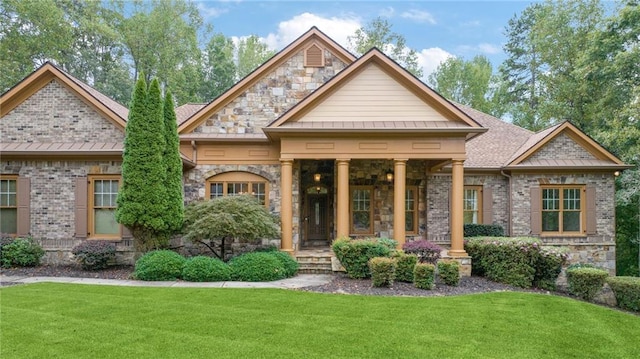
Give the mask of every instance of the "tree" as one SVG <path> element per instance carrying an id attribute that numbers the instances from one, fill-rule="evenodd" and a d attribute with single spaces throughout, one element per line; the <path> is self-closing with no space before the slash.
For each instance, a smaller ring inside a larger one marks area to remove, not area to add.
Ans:
<path id="1" fill-rule="evenodd" d="M 356 31 L 354 35 L 348 37 L 350 50 L 360 55 L 364 54 L 372 48 L 376 47 L 398 63 L 414 75 L 419 78 L 423 75 L 422 70 L 419 65 L 416 51 L 407 47 L 405 38 L 401 35 L 391 31 L 392 25 L 388 21 L 378 17 Z"/>
<path id="2" fill-rule="evenodd" d="M 173 98 L 170 91 L 166 91 L 163 109 L 164 125 L 164 134 L 166 146 L 164 153 L 164 160 L 166 175 L 165 185 L 166 191 L 167 208 L 163 215 L 168 228 L 169 235 L 175 232 L 182 228 L 184 212 L 182 178 L 182 162 L 179 150 L 179 138 L 177 130 L 177 124 L 175 110 L 174 112 Z"/>
<path id="3" fill-rule="evenodd" d="M 237 78 L 239 79 L 243 78 L 275 54 L 275 52 L 268 49 L 267 45 L 261 42 L 258 36 L 252 35 L 248 37 L 240 40 L 237 46 L 237 56 L 238 60 L 237 71 Z"/>
<path id="4" fill-rule="evenodd" d="M 233 41 L 222 34 L 218 33 L 211 38 L 204 51 L 204 63 L 203 70 L 204 72 L 202 86 L 203 84 L 202 94 L 205 99 L 210 100 L 218 96 L 235 84 L 236 76 L 236 66 L 234 62 L 234 46 Z"/>
<path id="5" fill-rule="evenodd" d="M 157 80 L 153 80 L 147 93 L 146 84 L 142 73 L 133 92 L 125 134 L 122 170 L 122 186 L 117 197 L 116 220 L 130 229 L 134 237 L 136 249 L 143 252 L 152 249 L 165 247 L 168 243 L 166 234 L 168 226 L 164 219 L 163 214 L 167 209 L 168 204 L 165 185 L 166 169 L 163 158 L 165 151 L 165 136 L 163 115 L 159 84 Z"/>
<path id="6" fill-rule="evenodd" d="M 206 201 L 193 202 L 185 207 L 184 238 L 193 242 L 205 245 L 219 258 L 224 260 L 225 250 L 225 240 L 237 240 L 254 242 L 262 238 L 273 238 L 279 235 L 279 226 L 275 217 L 256 199 L 249 195 L 238 195 L 222 197 Z"/>
<path id="7" fill-rule="evenodd" d="M 492 101 L 493 72 L 491 63 L 485 56 L 477 55 L 471 61 L 467 61 L 461 58 L 451 57 L 439 65 L 437 69 L 428 77 L 428 83 L 438 92 L 446 98 L 471 107 L 478 110 L 495 116 L 499 116 Z"/>

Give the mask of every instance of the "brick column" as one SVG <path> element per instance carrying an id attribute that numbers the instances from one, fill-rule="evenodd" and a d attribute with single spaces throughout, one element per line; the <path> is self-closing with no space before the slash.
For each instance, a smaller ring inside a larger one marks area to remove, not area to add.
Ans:
<path id="1" fill-rule="evenodd" d="M 337 238 L 344 236 L 349 236 L 349 225 L 350 221 L 349 212 L 349 159 L 336 159 L 337 169 L 337 203 L 336 224 Z"/>
<path id="2" fill-rule="evenodd" d="M 394 195 L 393 218 L 393 236 L 398 244 L 398 249 L 401 249 L 406 239 L 406 227 L 405 218 L 406 214 L 405 209 L 406 183 L 406 159 L 394 159 Z"/>
<path id="3" fill-rule="evenodd" d="M 463 242 L 463 202 L 464 180 L 463 160 L 454 160 L 452 161 L 451 210 L 450 217 L 451 215 L 451 248 L 448 253 L 450 257 L 456 257 L 467 256 Z"/>
<path id="4" fill-rule="evenodd" d="M 293 160 L 281 160 L 281 228 L 282 232 L 281 243 L 281 250 L 292 254 L 294 250 L 292 241 L 293 235 L 293 186 Z"/>

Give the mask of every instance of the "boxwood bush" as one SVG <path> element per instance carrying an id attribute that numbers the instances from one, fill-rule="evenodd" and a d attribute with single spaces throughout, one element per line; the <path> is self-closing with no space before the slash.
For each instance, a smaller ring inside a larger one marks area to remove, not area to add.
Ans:
<path id="1" fill-rule="evenodd" d="M 537 261 L 535 264 L 535 273 L 533 285 L 538 288 L 549 290 L 556 290 L 556 282 L 568 257 L 568 249 L 565 247 L 540 247 L 537 253 Z"/>
<path id="2" fill-rule="evenodd" d="M 286 278 L 295 276 L 298 272 L 299 268 L 299 263 L 289 254 L 284 252 L 278 251 L 269 251 L 266 252 L 273 256 L 280 261 L 283 266 L 285 270 L 285 274 Z"/>
<path id="3" fill-rule="evenodd" d="M 201 256 L 197 256 L 189 259 L 185 262 L 182 272 L 182 278 L 187 281 L 196 282 L 206 282 L 227 281 L 231 279 L 231 270 L 227 264 L 216 258 Z"/>
<path id="4" fill-rule="evenodd" d="M 633 311 L 640 312 L 640 277 L 618 276 L 620 277 L 611 277 L 607 278 L 607 282 L 612 290 L 617 301 L 617 304 L 620 308 Z"/>
<path id="5" fill-rule="evenodd" d="M 608 277 L 609 276 L 607 271 L 603 269 L 595 268 L 582 267 L 580 268 L 567 269 L 567 276 L 568 290 L 572 294 L 590 302 L 602 288 Z"/>
<path id="6" fill-rule="evenodd" d="M 394 281 L 396 272 L 396 261 L 394 258 L 380 257 L 376 257 L 369 260 L 368 265 L 371 273 L 372 281 L 372 285 L 375 287 L 387 287 L 392 285 Z"/>
<path id="7" fill-rule="evenodd" d="M 402 251 L 397 251 L 392 254 L 392 256 L 396 261 L 396 275 L 395 280 L 402 282 L 413 283 L 413 274 L 414 268 L 418 260 L 417 256 L 414 254 L 407 254 Z"/>
<path id="8" fill-rule="evenodd" d="M 0 254 L 0 261 L 3 267 L 22 266 L 20 267 L 38 266 L 42 257 L 44 256 L 45 252 L 32 238 L 16 238 L 3 245 Z"/>
<path id="9" fill-rule="evenodd" d="M 337 258 L 344 267 L 349 278 L 368 278 L 371 276 L 368 264 L 369 260 L 376 257 L 388 257 L 391 251 L 387 245 L 374 238 L 352 240 L 346 237 L 337 239 L 333 244 L 332 248 Z"/>
<path id="10" fill-rule="evenodd" d="M 435 275 L 435 265 L 428 263 L 417 263 L 414 269 L 414 287 L 422 289 L 433 289 L 434 285 Z"/>
<path id="11" fill-rule="evenodd" d="M 107 268 L 111 263 L 115 263 L 116 255 L 116 247 L 113 242 L 101 240 L 85 240 L 77 245 L 72 249 L 72 253 L 74 256 L 76 261 L 83 269 L 90 270 L 97 270 Z"/>
<path id="12" fill-rule="evenodd" d="M 437 264 L 438 271 L 438 275 L 441 281 L 445 284 L 451 286 L 456 286 L 459 284 L 460 276 L 459 270 L 459 266 L 458 262 L 454 261 L 442 261 Z"/>
<path id="13" fill-rule="evenodd" d="M 403 249 L 405 253 L 418 255 L 417 256 L 420 263 L 430 263 L 434 265 L 436 264 L 441 255 L 442 248 L 436 244 L 427 240 L 421 239 L 423 240 L 418 240 L 407 242 L 403 245 Z"/>
<path id="14" fill-rule="evenodd" d="M 281 261 L 273 254 L 277 252 L 251 252 L 231 259 L 228 263 L 231 270 L 231 279 L 237 281 L 247 281 L 251 282 L 272 281 L 286 278 L 287 272 Z"/>
<path id="15" fill-rule="evenodd" d="M 493 224 L 464 224 L 464 237 L 504 237 L 504 230 L 502 226 Z"/>
<path id="16" fill-rule="evenodd" d="M 154 251 L 150 251 L 138 259 L 135 264 L 134 276 L 136 279 L 148 281 L 166 281 L 175 280 L 181 278 L 183 269 L 186 259 L 177 253 L 169 250 L 158 250 Z"/>

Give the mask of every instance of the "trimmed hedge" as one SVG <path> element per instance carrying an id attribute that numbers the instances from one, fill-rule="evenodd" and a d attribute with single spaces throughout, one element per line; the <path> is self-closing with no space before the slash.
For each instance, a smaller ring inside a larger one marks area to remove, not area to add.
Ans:
<path id="1" fill-rule="evenodd" d="M 611 277 L 607 278 L 607 282 L 612 290 L 617 301 L 617 306 L 623 309 L 640 312 L 640 277 L 618 276 L 620 277 Z"/>
<path id="2" fill-rule="evenodd" d="M 229 261 L 229 266 L 231 270 L 231 279 L 237 281 L 247 281 L 251 282 L 272 281 L 287 278 L 287 272 L 281 261 L 273 254 L 277 252 L 252 252 L 234 258 Z"/>
<path id="3" fill-rule="evenodd" d="M 572 294 L 590 302 L 602 288 L 609 275 L 606 270 L 595 268 L 581 267 L 583 268 L 573 268 L 567 270 L 568 291 Z"/>
<path id="4" fill-rule="evenodd" d="M 392 258 L 382 257 L 376 257 L 369 260 L 368 265 L 371 273 L 372 281 L 372 285 L 375 287 L 387 287 L 392 285 L 394 281 L 396 273 L 396 269 L 397 265 L 396 260 Z"/>
<path id="5" fill-rule="evenodd" d="M 42 257 L 44 256 L 45 252 L 42 248 L 30 238 L 16 238 L 3 245 L 0 252 L 0 260 L 2 267 L 7 267 L 18 266 L 23 267 L 38 266 Z"/>
<path id="6" fill-rule="evenodd" d="M 376 257 L 388 257 L 391 251 L 388 245 L 380 242 L 378 239 L 373 238 L 353 240 L 347 237 L 343 237 L 336 240 L 332 245 L 332 249 L 337 258 L 344 267 L 348 276 L 355 279 L 369 278 L 371 275 L 368 265 L 369 260 Z"/>
<path id="7" fill-rule="evenodd" d="M 187 281 L 196 282 L 208 282 L 227 281 L 231 279 L 231 270 L 227 264 L 216 258 L 201 256 L 196 256 L 187 260 L 182 271 L 182 278 Z"/>
<path id="8" fill-rule="evenodd" d="M 407 254 L 402 251 L 396 251 L 392 256 L 396 261 L 396 276 L 395 280 L 402 282 L 413 283 L 413 274 L 415 265 L 417 264 L 418 258 L 415 254 Z"/>
<path id="9" fill-rule="evenodd" d="M 437 264 L 439 279 L 445 284 L 451 286 L 456 286 L 459 284 L 460 276 L 459 270 L 459 266 L 458 262 L 454 261 L 446 262 L 442 261 Z"/>
<path id="10" fill-rule="evenodd" d="M 285 274 L 287 278 L 295 276 L 298 272 L 299 268 L 299 263 L 289 254 L 284 252 L 278 251 L 269 251 L 265 252 L 273 256 L 280 261 L 283 266 L 285 270 Z"/>
<path id="11" fill-rule="evenodd" d="M 426 289 L 428 290 L 433 289 L 434 285 L 435 277 L 435 265 L 428 263 L 417 263 L 414 269 L 414 287 L 421 289 Z"/>
<path id="12" fill-rule="evenodd" d="M 88 270 L 98 270 L 107 268 L 109 264 L 115 262 L 116 256 L 116 247 L 113 242 L 101 240 L 85 240 L 77 245 L 72 249 L 72 253 L 75 257 L 76 262 L 79 263 L 82 268 Z"/>
<path id="13" fill-rule="evenodd" d="M 568 257 L 568 249 L 564 247 L 540 247 L 538 254 L 538 259 L 535 268 L 536 270 L 533 285 L 538 288 L 549 290 L 556 290 L 556 282 Z"/>
<path id="14" fill-rule="evenodd" d="M 464 224 L 464 237 L 504 237 L 504 229 L 502 226 L 493 224 Z"/>
<path id="15" fill-rule="evenodd" d="M 147 253 L 138 259 L 135 264 L 134 277 L 137 279 L 147 281 L 171 281 L 181 278 L 186 259 L 179 254 L 169 250 L 156 250 Z"/>
<path id="16" fill-rule="evenodd" d="M 440 258 L 442 250 L 442 248 L 436 244 L 427 240 L 421 239 L 423 240 L 418 240 L 407 242 L 403 245 L 403 250 L 405 253 L 417 255 L 420 263 L 429 263 L 435 265 Z"/>

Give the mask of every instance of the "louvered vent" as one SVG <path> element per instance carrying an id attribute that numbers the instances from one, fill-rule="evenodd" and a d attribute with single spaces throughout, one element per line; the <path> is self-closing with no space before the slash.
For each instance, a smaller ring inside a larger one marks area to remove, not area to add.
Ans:
<path id="1" fill-rule="evenodd" d="M 324 67 L 324 54 L 321 48 L 314 44 L 308 48 L 305 52 L 305 67 Z"/>

